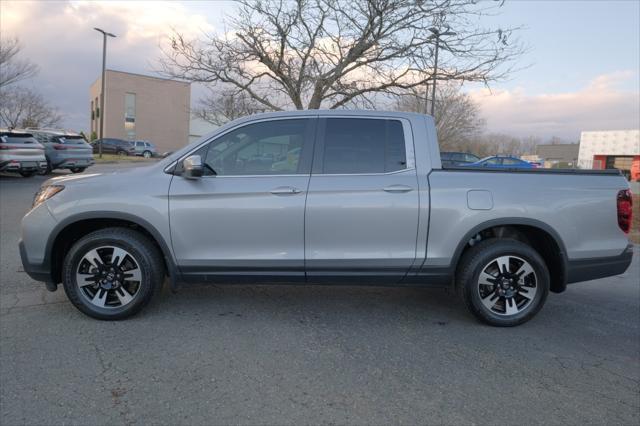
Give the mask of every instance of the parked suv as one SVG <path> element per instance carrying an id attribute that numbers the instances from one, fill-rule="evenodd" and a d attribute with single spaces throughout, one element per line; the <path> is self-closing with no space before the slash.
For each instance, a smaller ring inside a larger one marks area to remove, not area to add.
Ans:
<path id="1" fill-rule="evenodd" d="M 125 140 L 113 138 L 105 138 L 101 139 L 98 139 L 92 142 L 93 153 L 99 153 L 100 142 L 102 142 L 102 152 L 106 154 L 113 154 L 122 156 L 135 155 L 135 148 L 132 142 Z"/>
<path id="2" fill-rule="evenodd" d="M 140 310 L 162 286 L 167 275 L 173 287 L 190 283 L 323 284 L 447 287 L 457 292 L 472 313 L 489 325 L 514 326 L 533 318 L 543 306 L 549 292 L 563 293 L 567 284 L 620 274 L 631 264 L 633 247 L 628 238 L 632 222 L 632 200 L 628 183 L 617 170 L 500 169 L 488 167 L 442 168 L 433 118 L 420 114 L 374 111 L 309 110 L 254 115 L 230 122 L 205 138 L 152 165 L 105 174 L 59 177 L 44 183 L 22 223 L 20 250 L 24 271 L 54 291 L 61 282 L 70 301 L 84 313 L 103 320 L 123 319 Z"/>
<path id="3" fill-rule="evenodd" d="M 74 173 L 79 173 L 95 163 L 90 146 L 87 142 L 83 135 L 76 133 L 58 129 L 39 129 L 29 128 L 28 131 L 44 146 L 47 166 L 40 174 L 47 174 L 56 169 L 67 169 Z"/>
<path id="4" fill-rule="evenodd" d="M 47 165 L 44 152 L 44 147 L 29 133 L 4 129 L 0 129 L 0 171 L 9 172 L 16 172 L 25 177 L 31 177 L 39 171 L 45 169 Z"/>
<path id="5" fill-rule="evenodd" d="M 133 142 L 135 149 L 135 155 L 139 156 L 143 156 L 145 158 L 157 157 L 159 155 L 156 147 L 153 143 L 146 141 L 136 141 Z"/>

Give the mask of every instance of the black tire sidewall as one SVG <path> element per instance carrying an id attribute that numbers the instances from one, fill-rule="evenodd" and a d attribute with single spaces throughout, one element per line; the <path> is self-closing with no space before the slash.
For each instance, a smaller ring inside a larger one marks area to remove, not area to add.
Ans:
<path id="1" fill-rule="evenodd" d="M 486 240 L 470 249 L 463 259 L 462 271 L 459 278 L 463 282 L 459 282 L 465 303 L 472 313 L 482 321 L 493 326 L 503 326 L 507 327 L 521 324 L 529 320 L 538 313 L 544 304 L 548 295 L 550 284 L 550 278 L 548 269 L 542 257 L 531 247 L 517 240 L 503 239 Z M 492 313 L 482 304 L 477 286 L 480 274 L 485 266 L 493 259 L 506 255 L 519 257 L 530 263 L 535 272 L 537 279 L 537 290 L 535 298 L 525 310 L 515 315 L 507 317 Z"/>
<path id="2" fill-rule="evenodd" d="M 162 283 L 161 266 L 150 242 L 146 241 L 134 231 L 105 229 L 87 235 L 74 244 L 65 257 L 62 270 L 62 279 L 65 292 L 70 301 L 82 312 L 94 318 L 105 320 L 117 320 L 126 318 L 135 314 L 147 304 Z M 139 289 L 133 301 L 125 306 L 116 308 L 102 308 L 92 305 L 81 292 L 80 288 L 77 286 L 76 275 L 78 264 L 84 255 L 90 250 L 102 246 L 116 246 L 128 251 L 136 260 L 141 270 L 142 278 Z"/>

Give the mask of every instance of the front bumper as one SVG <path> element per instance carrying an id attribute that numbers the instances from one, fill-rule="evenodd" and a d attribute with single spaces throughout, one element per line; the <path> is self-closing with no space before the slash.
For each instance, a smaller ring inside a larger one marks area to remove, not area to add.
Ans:
<path id="1" fill-rule="evenodd" d="M 24 271 L 32 278 L 38 281 L 49 282 L 53 281 L 51 267 L 51 252 L 50 237 L 57 224 L 57 222 L 50 212 L 45 202 L 32 209 L 23 217 L 21 225 L 21 238 L 19 242 L 19 249 Z"/>
<path id="2" fill-rule="evenodd" d="M 24 271 L 35 281 L 48 282 L 52 282 L 51 269 L 44 263 L 32 263 L 30 262 L 26 253 L 26 249 L 23 241 L 19 240 L 19 246 L 20 256 Z"/>
<path id="3" fill-rule="evenodd" d="M 621 274 L 625 272 L 631 264 L 633 256 L 633 244 L 629 244 L 623 252 L 618 256 L 598 258 L 575 260 L 567 262 L 567 284 L 592 280 Z"/>

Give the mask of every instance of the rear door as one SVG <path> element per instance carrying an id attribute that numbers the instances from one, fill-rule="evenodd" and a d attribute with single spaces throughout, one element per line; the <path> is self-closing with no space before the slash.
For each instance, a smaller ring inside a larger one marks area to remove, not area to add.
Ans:
<path id="1" fill-rule="evenodd" d="M 305 221 L 305 244 L 307 280 L 311 282 L 348 282 L 358 277 L 369 282 L 396 283 L 405 275 L 415 259 L 419 209 L 419 201 L 412 135 L 409 122 L 401 119 L 326 117 L 319 121 L 319 136 L 315 147 L 313 169 L 308 191 Z"/>
<path id="2" fill-rule="evenodd" d="M 181 270 L 188 279 L 231 282 L 284 282 L 304 282 L 304 207 L 310 173 L 316 118 L 288 118 L 251 122 L 226 133 L 198 149 L 196 153 L 203 159 L 207 173 L 202 178 L 189 180 L 177 175 L 172 179 L 169 196 L 171 235 L 174 252 Z"/>

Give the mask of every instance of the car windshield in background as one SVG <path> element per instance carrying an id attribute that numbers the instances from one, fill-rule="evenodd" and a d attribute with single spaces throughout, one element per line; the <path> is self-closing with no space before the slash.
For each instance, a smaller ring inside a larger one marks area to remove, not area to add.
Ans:
<path id="1" fill-rule="evenodd" d="M 77 135 L 64 135 L 66 136 L 61 136 L 57 137 L 57 139 L 58 143 L 67 144 L 82 144 L 86 142 L 86 141 L 83 136 Z"/>
<path id="2" fill-rule="evenodd" d="M 2 133 L 0 136 L 0 143 L 22 144 L 26 144 L 37 143 L 33 135 L 24 133 Z"/>

